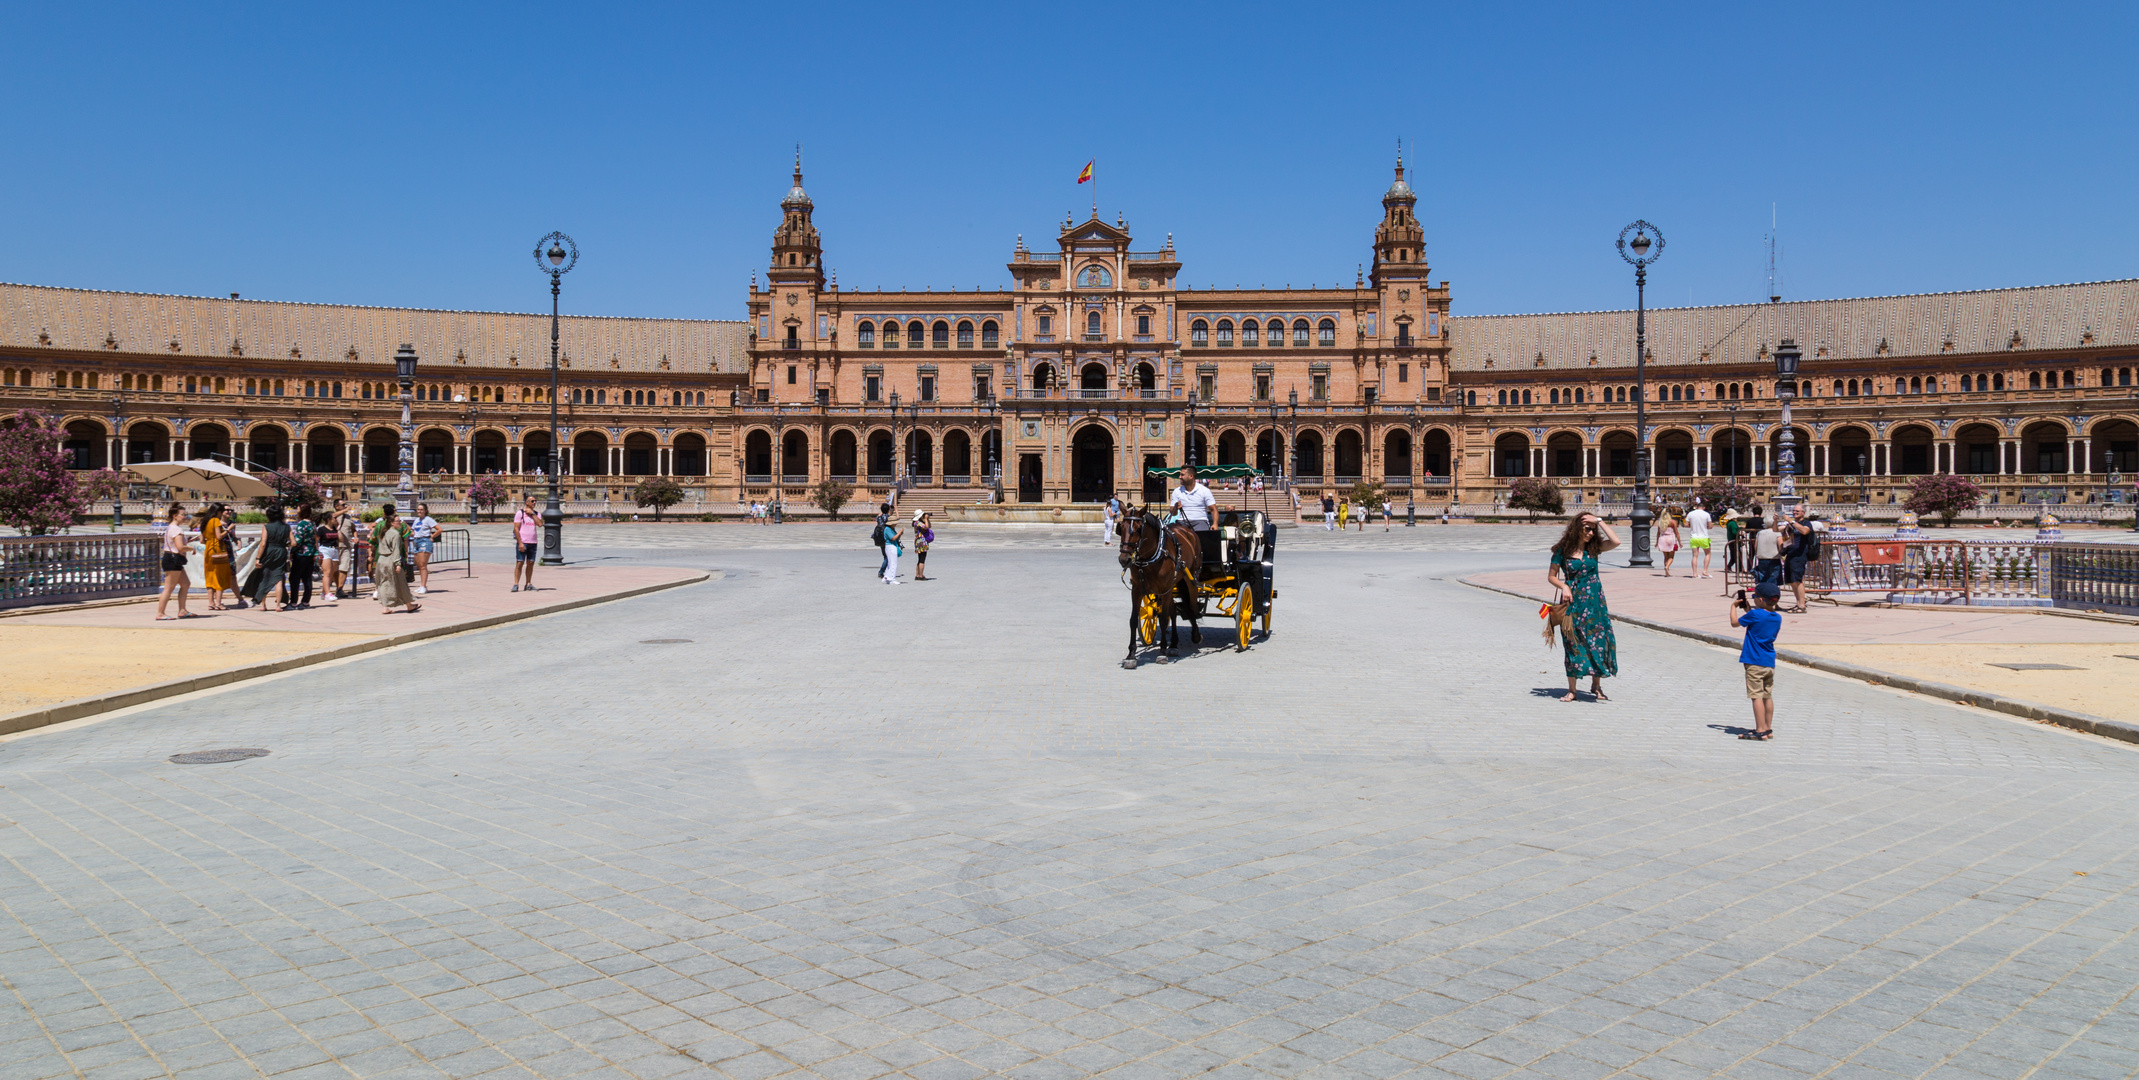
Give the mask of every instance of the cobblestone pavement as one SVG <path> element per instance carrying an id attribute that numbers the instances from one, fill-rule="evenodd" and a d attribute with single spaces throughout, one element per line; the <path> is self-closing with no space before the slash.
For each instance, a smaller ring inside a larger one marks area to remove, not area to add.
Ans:
<path id="1" fill-rule="evenodd" d="M 1037 533 L 1020 542 L 939 544 L 933 583 L 876 584 L 873 550 L 806 539 L 659 549 L 668 563 L 726 570 L 724 580 L 445 639 L 0 742 L 0 1077 L 55 1077 L 973 1077 L 1384 1076 L 2105 1077 L 2139 1072 L 2139 753 L 2122 745 L 1786 668 L 1775 742 L 1733 739 L 1747 712 L 1732 653 L 1623 626 L 1612 703 L 1558 704 L 1559 660 L 1541 646 L 1533 605 L 1455 584 L 1464 573 L 1538 565 L 1536 533 L 1511 533 L 1498 552 L 1293 543 L 1280 551 L 1277 634 L 1245 654 L 1208 648 L 1176 664 L 1120 669 L 1127 609 L 1110 552 Z M 173 752 L 244 745 L 272 755 L 218 766 L 168 764 Z M 631 562 L 655 544 L 620 532 L 581 556 Z"/>

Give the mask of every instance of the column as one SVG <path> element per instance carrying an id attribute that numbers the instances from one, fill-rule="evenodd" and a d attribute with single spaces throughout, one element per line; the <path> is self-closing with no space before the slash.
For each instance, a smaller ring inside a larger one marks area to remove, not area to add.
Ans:
<path id="1" fill-rule="evenodd" d="M 249 471 L 251 467 L 250 458 L 248 450 L 249 443 L 245 440 L 234 440 L 232 447 L 232 453 L 236 460 L 235 467 Z"/>
<path id="2" fill-rule="evenodd" d="M 2067 470 L 2085 474 L 2091 473 L 2091 439 L 2084 437 L 2077 440 L 2079 468 L 2075 470 Z"/>
<path id="3" fill-rule="evenodd" d="M 168 455 L 167 460 L 182 460 L 179 451 L 181 440 L 174 438 L 169 441 Z"/>
<path id="4" fill-rule="evenodd" d="M 1999 444 L 1999 475 L 2010 475 L 2012 470 L 2009 466 L 2009 454 L 2010 444 L 2009 440 L 2000 439 Z"/>
<path id="5" fill-rule="evenodd" d="M 294 438 L 288 444 L 290 459 L 288 466 L 291 472 L 300 474 L 306 472 L 306 444 Z"/>

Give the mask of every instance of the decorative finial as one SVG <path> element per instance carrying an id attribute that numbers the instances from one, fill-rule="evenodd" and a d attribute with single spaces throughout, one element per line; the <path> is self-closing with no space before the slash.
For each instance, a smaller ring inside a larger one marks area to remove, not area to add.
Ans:
<path id="1" fill-rule="evenodd" d="M 801 183 L 802 173 L 802 155 L 799 141 L 796 145 L 794 172 L 794 177 L 795 185 L 799 187 Z"/>

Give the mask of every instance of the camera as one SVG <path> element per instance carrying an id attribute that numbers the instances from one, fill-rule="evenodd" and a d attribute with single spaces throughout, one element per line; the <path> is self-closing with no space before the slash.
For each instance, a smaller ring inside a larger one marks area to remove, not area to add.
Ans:
<path id="1" fill-rule="evenodd" d="M 1748 606 L 1748 598 L 1747 591 L 1742 588 L 1736 591 L 1734 603 L 1737 606 Z"/>

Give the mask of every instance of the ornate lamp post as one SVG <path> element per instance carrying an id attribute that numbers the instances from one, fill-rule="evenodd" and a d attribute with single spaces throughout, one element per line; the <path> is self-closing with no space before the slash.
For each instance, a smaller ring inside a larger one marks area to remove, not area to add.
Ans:
<path id="1" fill-rule="evenodd" d="M 1860 507 L 1868 508 L 1868 493 L 1866 488 L 1868 480 L 1868 463 L 1867 454 L 1860 452 L 1856 458 L 1857 472 L 1859 477 L 1860 499 Z"/>
<path id="2" fill-rule="evenodd" d="M 1298 401 L 1297 388 L 1288 389 L 1288 416 L 1289 424 L 1287 452 L 1288 470 L 1288 485 L 1296 482 L 1299 471 L 1299 459 L 1297 447 L 1297 417 Z"/>
<path id="3" fill-rule="evenodd" d="M 908 404 L 909 414 L 909 437 L 918 441 L 918 413 L 921 402 L 918 398 Z M 916 475 L 915 454 L 909 452 L 907 456 L 907 473 L 902 491 L 911 488 Z"/>
<path id="4" fill-rule="evenodd" d="M 398 457 L 399 474 L 394 496 L 397 511 L 405 520 L 414 513 L 416 497 L 413 485 L 414 453 L 412 419 L 412 384 L 419 357 L 410 344 L 404 343 L 397 350 L 394 359 L 400 391 L 401 412 Z"/>
<path id="5" fill-rule="evenodd" d="M 1630 567 L 1650 567 L 1650 525 L 1652 518 L 1649 496 L 1650 456 L 1647 440 L 1645 405 L 1645 289 L 1646 267 L 1660 257 L 1665 245 L 1660 230 L 1643 220 L 1638 220 L 1623 229 L 1616 244 L 1622 257 L 1636 268 L 1637 300 L 1637 360 L 1635 478 L 1631 525 L 1632 551 L 1628 563 Z"/>
<path id="6" fill-rule="evenodd" d="M 1198 391 L 1192 387 L 1187 398 L 1187 421 L 1184 439 L 1184 460 L 1187 465 L 1200 467 L 1203 463 L 1198 459 L 1196 437 L 1196 414 L 1198 407 Z"/>
<path id="7" fill-rule="evenodd" d="M 773 424 L 771 450 L 771 471 L 772 493 L 768 512 L 774 524 L 782 523 L 784 492 L 784 436 L 781 403 L 777 400 L 772 400 Z M 777 391 L 771 391 L 767 396 L 771 396 Z"/>
<path id="8" fill-rule="evenodd" d="M 107 451 L 107 468 L 124 477 L 124 451 L 125 443 L 122 431 L 124 420 L 123 411 L 124 399 L 116 395 L 110 400 L 113 438 L 111 445 L 119 450 L 118 460 L 113 460 L 113 455 Z M 120 488 L 113 495 L 111 531 L 116 532 L 123 522 L 123 507 L 126 491 L 123 479 Z"/>
<path id="9" fill-rule="evenodd" d="M 995 494 L 997 502 L 1001 502 L 1000 493 L 999 464 L 997 458 L 1000 437 L 999 404 L 998 400 L 992 393 L 987 400 L 989 423 L 987 430 L 990 436 L 984 439 L 984 470 L 988 485 Z"/>
<path id="10" fill-rule="evenodd" d="M 541 565 L 552 566 L 563 565 L 561 533 L 563 517 L 559 489 L 562 447 L 558 429 L 559 315 L 560 277 L 575 267 L 578 255 L 575 241 L 561 232 L 552 232 L 539 240 L 534 250 L 534 257 L 539 270 L 551 276 L 553 311 L 551 343 L 549 410 L 548 498 L 543 513 L 544 535 Z"/>
<path id="11" fill-rule="evenodd" d="M 1735 499 L 1736 487 L 1736 463 L 1737 440 L 1736 415 L 1742 406 L 1735 404 L 1723 406 L 1729 418 L 1729 457 L 1728 474 L 1731 491 Z M 1718 507 L 1719 511 L 1725 508 Z"/>
<path id="12" fill-rule="evenodd" d="M 894 440 L 891 483 L 894 495 L 903 490 L 902 481 L 902 462 L 904 455 L 904 444 L 900 424 L 900 395 L 894 388 L 889 395 L 889 404 L 894 426 Z"/>
<path id="13" fill-rule="evenodd" d="M 1778 516 L 1788 517 L 1800 500 L 1795 487 L 1795 465 L 1794 432 L 1791 426 L 1791 406 L 1795 396 L 1801 354 L 1793 339 L 1783 338 L 1774 353 L 1777 377 L 1776 391 L 1781 403 L 1781 444 L 1778 455 L 1778 484 L 1776 500 Z"/>
<path id="14" fill-rule="evenodd" d="M 1417 436 L 1418 418 L 1418 406 L 1414 404 L 1407 408 L 1407 425 L 1409 432 L 1411 453 L 1414 459 L 1412 471 L 1415 475 L 1417 471 L 1416 459 L 1420 452 Z M 1414 497 L 1415 485 L 1409 483 L 1407 477 L 1406 499 L 1407 527 L 1415 527 L 1415 501 Z"/>
<path id="15" fill-rule="evenodd" d="M 1272 444 L 1270 458 L 1270 465 L 1280 486 L 1284 483 L 1284 471 L 1280 449 L 1276 444 L 1279 437 L 1280 427 L 1278 419 L 1278 406 L 1273 396 L 1269 401 Z"/>

